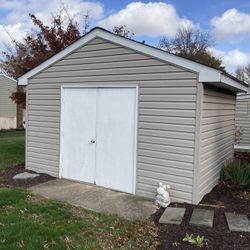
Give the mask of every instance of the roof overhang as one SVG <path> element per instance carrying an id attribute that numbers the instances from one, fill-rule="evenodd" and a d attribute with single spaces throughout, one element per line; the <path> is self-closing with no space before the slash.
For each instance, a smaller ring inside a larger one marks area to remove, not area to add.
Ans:
<path id="1" fill-rule="evenodd" d="M 37 74 L 50 66 L 63 58 L 87 43 L 96 38 L 101 38 L 120 45 L 150 56 L 176 65 L 197 73 L 198 73 L 198 82 L 215 83 L 223 83 L 231 88 L 235 91 L 247 91 L 247 87 L 239 81 L 231 79 L 230 77 L 225 76 L 222 72 L 218 70 L 195 62 L 164 51 L 145 44 L 113 34 L 113 33 L 97 27 L 93 29 L 88 33 L 78 40 L 63 50 L 41 64 L 28 72 L 22 76 L 18 80 L 18 85 L 27 85 L 29 79 L 33 77 Z"/>
<path id="2" fill-rule="evenodd" d="M 245 84 L 243 84 L 239 81 L 235 80 L 230 77 L 229 77 L 222 72 L 221 71 L 220 76 L 217 81 L 212 82 L 202 81 L 205 82 L 207 84 L 215 86 L 222 88 L 224 88 L 234 92 L 247 92 L 249 91 L 249 87 Z"/>

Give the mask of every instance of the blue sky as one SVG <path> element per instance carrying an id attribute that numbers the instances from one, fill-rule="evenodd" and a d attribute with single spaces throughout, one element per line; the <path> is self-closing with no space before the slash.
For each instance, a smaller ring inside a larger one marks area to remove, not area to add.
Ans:
<path id="1" fill-rule="evenodd" d="M 136 34 L 135 39 L 144 40 L 149 44 L 157 46 L 161 37 L 164 35 L 170 37 L 175 35 L 178 28 L 187 26 L 198 27 L 211 33 L 216 46 L 210 49 L 214 54 L 222 59 L 229 72 L 233 72 L 237 66 L 244 66 L 250 62 L 250 0 L 188 0 L 150 1 L 104 0 L 97 1 L 69 0 L 7 0 L 0 0 L 0 48 L 4 48 L 5 44 L 9 43 L 10 39 L 6 32 L 6 29 L 11 36 L 20 39 L 33 27 L 27 14 L 34 13 L 46 23 L 50 22 L 51 14 L 55 14 L 61 7 L 62 1 L 70 13 L 82 26 L 82 17 L 88 11 L 92 27 L 98 25 L 110 30 L 116 25 L 126 24 L 127 28 Z"/>

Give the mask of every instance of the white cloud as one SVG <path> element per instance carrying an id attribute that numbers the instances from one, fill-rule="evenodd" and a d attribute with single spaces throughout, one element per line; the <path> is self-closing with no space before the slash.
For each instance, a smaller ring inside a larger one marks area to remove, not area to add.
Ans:
<path id="1" fill-rule="evenodd" d="M 137 35 L 145 35 L 153 37 L 156 37 L 164 35 L 170 36 L 174 36 L 179 28 L 185 26 L 185 27 L 194 25 L 189 19 L 179 17 L 173 5 L 160 2 L 151 2 L 147 3 L 137 2 L 132 2 L 123 9 L 116 13 L 110 15 L 106 18 L 98 22 L 99 26 L 109 29 L 113 29 L 113 26 L 126 25 L 127 29 L 133 32 Z"/>
<path id="2" fill-rule="evenodd" d="M 5 25 L 1 25 L 0 23 L 0 35 L 1 33 L 0 39 L 0 43 L 6 45 L 11 41 L 11 37 L 12 38 L 18 41 L 19 40 L 21 40 L 28 31 L 27 26 L 23 23 L 15 23 L 17 24 Z"/>
<path id="3" fill-rule="evenodd" d="M 213 32 L 216 39 L 220 41 L 225 41 L 227 40 L 232 41 L 236 41 L 241 40 L 248 36 L 250 36 L 250 14 L 248 13 L 239 12 L 237 9 L 233 8 L 228 10 L 218 17 L 214 17 L 211 21 L 211 24 L 213 28 Z"/>
<path id="4" fill-rule="evenodd" d="M 18 39 L 22 38 L 27 32 L 29 30 L 34 27 L 28 15 L 30 13 L 34 14 L 46 24 L 50 24 L 51 19 L 51 15 L 56 14 L 62 9 L 62 2 L 67 10 L 69 15 L 77 20 L 81 27 L 83 27 L 83 16 L 88 13 L 91 21 L 96 21 L 103 17 L 103 13 L 104 11 L 103 7 L 100 3 L 80 0 L 38 0 L 11 0 L 13 1 L 0 0 L 0 8 L 1 12 L 0 21 L 0 30 L 1 34 L 0 39 L 0 43 L 8 43 L 10 40 L 8 35 L 6 34 L 5 29 L 14 37 Z M 62 12 L 62 16 L 66 17 L 66 13 Z M 7 13 L 4 16 L 3 13 Z"/>
<path id="5" fill-rule="evenodd" d="M 214 48 L 210 48 L 210 51 L 217 57 L 221 58 L 224 64 L 229 72 L 234 72 L 237 67 L 240 66 L 246 66 L 249 62 L 250 64 L 250 53 L 245 53 L 241 51 L 238 49 L 231 50 L 226 52 Z"/>

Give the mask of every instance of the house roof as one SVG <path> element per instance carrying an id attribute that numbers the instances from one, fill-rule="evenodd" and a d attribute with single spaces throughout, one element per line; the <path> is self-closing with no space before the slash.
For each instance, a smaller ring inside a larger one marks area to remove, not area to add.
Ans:
<path id="1" fill-rule="evenodd" d="M 250 99 L 250 86 L 247 93 L 241 93 L 237 94 L 237 98 L 238 100 L 243 99 Z"/>
<path id="2" fill-rule="evenodd" d="M 11 80 L 16 83 L 17 81 L 14 79 L 8 76 L 1 73 L 0 72 L 0 77 L 4 77 L 10 80 Z"/>
<path id="3" fill-rule="evenodd" d="M 25 74 L 18 79 L 18 85 L 28 85 L 28 80 L 40 72 L 71 53 L 95 38 L 101 38 L 120 45 L 150 56 L 176 65 L 187 69 L 194 72 L 198 73 L 198 81 L 210 84 L 240 92 L 241 91 L 246 92 L 248 88 L 247 84 L 234 77 L 219 70 L 193 61 L 176 55 L 171 53 L 166 52 L 158 48 L 153 47 L 149 45 L 143 44 L 137 41 L 120 36 L 99 27 L 95 27 L 89 32 L 78 40 L 47 60 Z"/>

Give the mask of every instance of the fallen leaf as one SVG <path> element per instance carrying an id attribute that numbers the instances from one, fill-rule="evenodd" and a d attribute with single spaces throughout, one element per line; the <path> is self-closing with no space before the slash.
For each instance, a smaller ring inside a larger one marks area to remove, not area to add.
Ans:
<path id="1" fill-rule="evenodd" d="M 53 245 L 51 246 L 56 245 L 56 241 L 55 240 L 51 240 L 51 245 Z"/>
<path id="2" fill-rule="evenodd" d="M 17 244 L 19 248 L 23 248 L 25 245 L 24 241 L 22 240 L 21 240 L 17 242 Z"/>
<path id="3" fill-rule="evenodd" d="M 43 247 L 44 250 L 48 250 L 49 248 L 49 243 L 46 241 L 45 240 Z"/>

